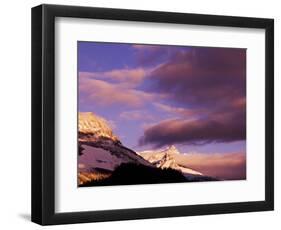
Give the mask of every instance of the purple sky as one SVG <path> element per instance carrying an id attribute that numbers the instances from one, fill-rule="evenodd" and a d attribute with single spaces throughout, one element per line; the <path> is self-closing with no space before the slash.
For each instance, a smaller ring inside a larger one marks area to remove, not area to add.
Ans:
<path id="1" fill-rule="evenodd" d="M 137 151 L 164 147 L 173 144 L 182 152 L 217 153 L 245 153 L 246 149 L 246 49 L 169 46 L 123 44 L 115 43 L 78 42 L 79 101 L 79 112 L 92 112 L 105 118 L 111 123 L 114 131 L 124 145 Z"/>

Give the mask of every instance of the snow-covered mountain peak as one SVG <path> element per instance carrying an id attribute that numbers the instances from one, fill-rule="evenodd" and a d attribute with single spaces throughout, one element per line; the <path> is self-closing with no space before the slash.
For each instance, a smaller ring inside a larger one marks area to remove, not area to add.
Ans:
<path id="1" fill-rule="evenodd" d="M 180 153 L 177 148 L 173 145 L 170 146 L 163 151 L 167 153 L 165 154 L 172 154 L 170 155 L 176 154 L 180 154 Z"/>
<path id="2" fill-rule="evenodd" d="M 110 139 L 114 141 L 118 141 L 118 137 L 114 135 L 112 129 L 107 121 L 101 117 L 91 112 L 79 112 L 79 124 L 78 124 L 80 136 L 79 139 L 83 138 L 88 140 L 90 137 L 93 138 L 97 138 L 102 137 Z"/>
<path id="3" fill-rule="evenodd" d="M 178 163 L 176 159 L 176 155 L 180 153 L 177 148 L 173 145 L 167 148 L 162 150 L 158 150 L 154 151 L 155 150 L 141 152 L 139 153 L 138 154 L 151 163 L 157 167 L 162 169 L 167 168 L 171 168 L 180 171 L 184 174 L 189 176 L 192 175 L 202 175 L 201 173 L 192 169 L 182 166 Z"/>
<path id="4" fill-rule="evenodd" d="M 105 119 L 90 112 L 79 112 L 79 146 L 78 150 L 79 160 L 78 159 L 79 167 L 79 175 L 78 173 L 79 184 L 82 184 L 88 181 L 103 179 L 111 175 L 116 168 L 122 164 L 128 164 L 128 163 L 156 168 L 155 166 L 144 159 L 132 150 L 122 145 L 121 141 L 114 134 L 109 124 Z"/>

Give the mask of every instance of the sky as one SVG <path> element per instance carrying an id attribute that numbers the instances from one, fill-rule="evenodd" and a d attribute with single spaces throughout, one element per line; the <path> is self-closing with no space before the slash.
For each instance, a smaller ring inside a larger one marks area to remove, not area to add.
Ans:
<path id="1" fill-rule="evenodd" d="M 174 145 L 183 153 L 201 153 L 216 156 L 231 156 L 235 154 L 245 155 L 246 149 L 246 49 L 232 48 L 201 47 L 183 46 L 131 44 L 117 43 L 88 42 L 78 41 L 78 48 L 79 112 L 92 112 L 108 120 L 114 132 L 125 146 L 137 151 L 163 148 L 170 145 Z"/>

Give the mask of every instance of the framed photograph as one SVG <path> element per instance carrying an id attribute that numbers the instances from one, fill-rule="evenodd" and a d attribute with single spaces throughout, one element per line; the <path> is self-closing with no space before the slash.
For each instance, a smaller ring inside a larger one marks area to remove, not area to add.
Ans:
<path id="1" fill-rule="evenodd" d="M 44 225 L 121 220 L 274 210 L 274 19 L 253 18 L 116 9 L 50 5 L 40 5 L 32 9 L 32 221 Z"/>

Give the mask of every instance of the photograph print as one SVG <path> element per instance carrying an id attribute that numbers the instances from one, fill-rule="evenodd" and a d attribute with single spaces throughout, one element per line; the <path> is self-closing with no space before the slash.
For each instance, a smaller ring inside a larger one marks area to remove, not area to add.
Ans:
<path id="1" fill-rule="evenodd" d="M 78 57 L 78 125 L 77 182 L 79 187 L 146 184 L 192 182 L 221 182 L 231 180 L 246 180 L 246 48 L 210 47 L 137 44 L 78 41 L 77 45 Z"/>

